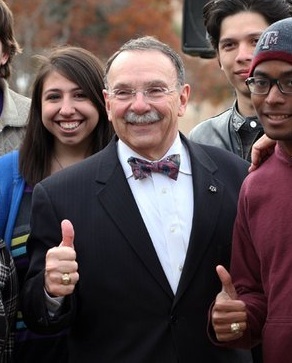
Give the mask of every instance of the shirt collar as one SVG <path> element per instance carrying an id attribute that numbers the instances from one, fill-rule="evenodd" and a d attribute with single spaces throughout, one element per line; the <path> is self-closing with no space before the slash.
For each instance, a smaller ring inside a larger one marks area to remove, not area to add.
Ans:
<path id="1" fill-rule="evenodd" d="M 162 159 L 167 156 L 173 154 L 180 154 L 180 158 L 181 160 L 179 172 L 189 175 L 191 175 L 191 166 L 189 154 L 186 146 L 184 146 L 178 133 L 176 138 L 173 144 L 169 149 L 167 153 L 160 159 Z M 118 157 L 124 171 L 125 175 L 127 179 L 133 175 L 132 170 L 130 166 L 127 161 L 130 156 L 132 156 L 140 158 L 145 159 L 145 158 L 134 151 L 122 141 L 123 140 L 118 139 L 117 144 L 117 149 Z"/>
<path id="2" fill-rule="evenodd" d="M 262 128 L 257 116 L 255 116 L 257 115 L 244 117 L 238 112 L 238 108 L 237 101 L 235 101 L 233 105 L 232 116 L 231 121 L 232 119 L 232 125 L 235 131 L 239 131 L 242 127 L 242 129 L 252 130 Z"/>

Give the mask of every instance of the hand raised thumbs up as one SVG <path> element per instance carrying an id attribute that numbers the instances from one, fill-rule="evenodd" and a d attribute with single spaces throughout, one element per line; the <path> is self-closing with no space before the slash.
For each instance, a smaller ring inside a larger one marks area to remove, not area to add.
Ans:
<path id="1" fill-rule="evenodd" d="M 234 285 L 232 284 L 232 280 L 230 275 L 226 269 L 223 266 L 219 265 L 216 268 L 217 273 L 221 281 L 222 285 L 222 289 L 221 293 L 218 294 L 216 300 L 221 298 L 224 300 L 236 300 L 237 298 L 237 294 Z"/>
<path id="2" fill-rule="evenodd" d="M 61 222 L 62 240 L 60 246 L 64 246 L 74 248 L 74 229 L 72 223 L 68 220 L 66 219 Z"/>
<path id="3" fill-rule="evenodd" d="M 222 288 L 221 292 L 217 294 L 216 299 L 211 314 L 212 324 L 218 340 L 226 342 L 240 338 L 247 327 L 247 316 L 245 303 L 241 300 L 238 300 L 236 290 L 232 282 L 231 276 L 223 266 L 219 265 L 216 269 L 217 273 L 222 284 Z"/>
<path id="4" fill-rule="evenodd" d="M 78 265 L 76 261 L 76 253 L 74 249 L 74 239 L 75 235 L 73 226 L 70 221 L 65 219 L 61 223 L 62 240 L 58 247 L 55 247 L 48 250 L 46 255 L 45 278 L 45 290 L 51 295 L 57 297 L 68 295 L 74 291 L 75 286 L 79 279 L 78 269 Z"/>

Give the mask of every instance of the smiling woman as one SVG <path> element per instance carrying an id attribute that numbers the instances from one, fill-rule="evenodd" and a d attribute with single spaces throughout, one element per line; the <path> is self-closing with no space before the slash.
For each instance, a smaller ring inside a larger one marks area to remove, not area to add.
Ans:
<path id="1" fill-rule="evenodd" d="M 54 157 L 51 161 L 51 173 L 58 170 L 60 163 L 63 167 L 70 165 L 76 161 L 81 160 L 92 153 L 92 142 L 94 138 L 93 130 L 97 127 L 99 120 L 99 112 L 95 105 L 87 96 L 81 87 L 67 78 L 57 71 L 53 71 L 46 78 L 43 84 L 42 107 L 42 122 L 44 126 L 54 137 L 53 153 Z"/>
<path id="2" fill-rule="evenodd" d="M 93 54 L 82 48 L 66 46 L 53 49 L 49 57 L 35 56 L 40 62 L 40 66 L 34 82 L 32 96 L 32 103 L 28 121 L 26 137 L 20 150 L 20 169 L 28 184 L 33 185 L 58 169 L 55 156 L 63 166 L 68 166 L 102 149 L 112 137 L 113 133 L 112 127 L 107 118 L 102 91 L 104 87 L 103 80 L 103 68 L 101 62 Z"/>
<path id="3" fill-rule="evenodd" d="M 38 56 L 40 64 L 33 86 L 31 107 L 28 119 L 26 135 L 19 152 L 10 153 L 0 158 L 0 169 L 7 172 L 1 173 L 0 180 L 1 211 L 0 218 L 0 235 L 10 247 L 15 264 L 21 290 L 28 265 L 26 249 L 26 243 L 30 230 L 30 216 L 32 192 L 35 185 L 44 178 L 91 155 L 105 147 L 113 135 L 112 127 L 107 118 L 102 91 L 104 87 L 101 62 L 91 53 L 79 47 L 66 46 L 53 49 L 48 57 Z M 40 336 L 32 332 L 24 325 L 21 310 L 18 314 L 14 356 L 14 362 L 23 362 L 36 361 L 44 363 L 54 361 L 67 362 L 66 339 L 65 330 L 57 335 Z M 19 158 L 19 171 L 17 169 Z"/>

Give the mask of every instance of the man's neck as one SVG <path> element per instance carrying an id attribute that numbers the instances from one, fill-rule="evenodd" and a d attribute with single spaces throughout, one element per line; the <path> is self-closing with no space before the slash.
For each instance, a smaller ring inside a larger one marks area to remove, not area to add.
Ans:
<path id="1" fill-rule="evenodd" d="M 256 115 L 256 113 L 252 104 L 250 97 L 242 95 L 238 95 L 237 100 L 237 111 L 244 117 L 251 117 Z"/>

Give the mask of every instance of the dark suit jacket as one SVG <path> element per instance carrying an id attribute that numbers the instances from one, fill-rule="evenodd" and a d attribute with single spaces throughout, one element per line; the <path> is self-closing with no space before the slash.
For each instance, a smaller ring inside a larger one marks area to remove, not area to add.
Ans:
<path id="1" fill-rule="evenodd" d="M 27 324 L 33 329 L 40 332 L 55 332 L 67 326 L 71 327 L 69 340 L 70 362 L 103 363 L 206 363 L 250 362 L 243 352 L 219 348 L 211 344 L 207 335 L 207 319 L 209 306 L 221 288 L 215 269 L 216 264 L 229 265 L 232 230 L 240 186 L 247 173 L 248 164 L 238 157 L 226 151 L 209 146 L 201 146 L 188 141 L 181 135 L 190 152 L 194 190 L 194 214 L 189 246 L 180 282 L 175 297 L 170 287 L 132 194 L 117 156 L 115 139 L 101 152 L 42 181 L 34 188 L 31 233 L 27 246 L 31 261 L 22 300 L 23 311 Z M 59 244 L 61 240 L 60 223 L 65 217 L 73 223 L 75 231 L 75 242 L 80 279 L 73 295 L 67 297 L 61 313 L 58 317 L 50 320 L 46 312 L 43 288 L 45 256 L 48 249 Z"/>

